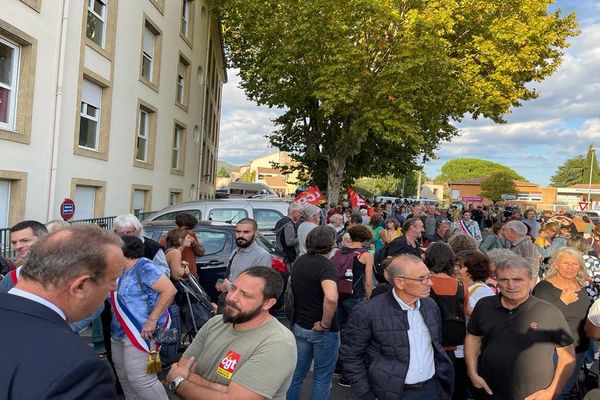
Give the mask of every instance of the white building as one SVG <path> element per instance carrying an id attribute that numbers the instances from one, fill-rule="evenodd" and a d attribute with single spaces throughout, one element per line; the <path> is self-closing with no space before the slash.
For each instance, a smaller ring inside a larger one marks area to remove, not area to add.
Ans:
<path id="1" fill-rule="evenodd" d="M 74 199 L 76 206 L 75 219 L 109 216 L 136 210 L 155 210 L 174 202 L 213 197 L 216 171 L 222 84 L 227 80 L 219 22 L 209 13 L 208 0 L 2 0 L 0 11 L 0 229 L 23 219 L 35 219 L 43 222 L 60 216 L 60 203 L 66 198 Z"/>

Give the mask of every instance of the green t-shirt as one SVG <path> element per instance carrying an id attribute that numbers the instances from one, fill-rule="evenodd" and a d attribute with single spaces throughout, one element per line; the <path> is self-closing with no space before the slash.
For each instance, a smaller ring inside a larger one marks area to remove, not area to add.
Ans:
<path id="1" fill-rule="evenodd" d="M 292 332 L 274 318 L 257 328 L 245 331 L 238 331 L 233 328 L 233 323 L 222 323 L 222 315 L 217 315 L 209 320 L 196 335 L 192 343 L 185 352 L 183 356 L 187 358 L 194 356 L 197 361 L 196 373 L 208 380 L 227 386 L 232 381 L 248 389 L 269 399 L 285 399 L 287 390 L 290 386 L 297 359 L 297 353 L 295 339 Z"/>

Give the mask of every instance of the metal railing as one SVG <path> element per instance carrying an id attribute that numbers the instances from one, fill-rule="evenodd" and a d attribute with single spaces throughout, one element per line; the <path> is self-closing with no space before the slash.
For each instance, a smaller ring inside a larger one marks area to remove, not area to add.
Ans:
<path id="1" fill-rule="evenodd" d="M 10 235 L 10 228 L 0 228 L 0 256 L 11 258 L 15 257 L 15 253 L 11 250 Z M 108 217 L 96 218 L 72 221 L 67 221 L 71 224 L 84 223 L 88 223 L 95 224 L 103 228 L 108 230 L 112 230 L 115 216 Z M 149 212 L 138 212 L 134 213 L 139 220 L 142 222 L 155 212 L 153 211 Z"/>

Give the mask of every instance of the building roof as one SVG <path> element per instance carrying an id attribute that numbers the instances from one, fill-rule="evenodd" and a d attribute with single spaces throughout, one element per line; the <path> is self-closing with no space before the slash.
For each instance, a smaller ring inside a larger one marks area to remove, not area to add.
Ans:
<path id="1" fill-rule="evenodd" d="M 488 177 L 482 176 L 483 177 L 474 178 L 463 180 L 459 180 L 447 183 L 449 185 L 465 185 L 480 186 L 482 182 L 484 182 Z M 522 187 L 539 187 L 539 185 L 531 182 L 519 180 L 513 180 L 515 186 Z"/>
<path id="2" fill-rule="evenodd" d="M 261 167 L 257 167 L 257 172 L 260 174 L 272 174 L 276 175 L 281 174 L 281 170 L 277 168 Z"/>
<path id="3" fill-rule="evenodd" d="M 272 188 L 286 188 L 287 186 L 286 182 L 282 176 L 267 176 L 263 179 L 267 185 Z"/>
<path id="4" fill-rule="evenodd" d="M 569 186 L 569 188 L 582 189 L 588 189 L 590 186 L 589 184 L 577 184 Z M 596 183 L 598 184 L 591 184 L 591 190 L 592 189 L 600 189 L 600 184 Z"/>

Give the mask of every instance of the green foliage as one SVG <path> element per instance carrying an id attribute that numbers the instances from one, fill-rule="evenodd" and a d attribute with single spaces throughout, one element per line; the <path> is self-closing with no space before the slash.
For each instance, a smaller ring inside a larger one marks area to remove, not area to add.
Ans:
<path id="1" fill-rule="evenodd" d="M 218 161 L 217 166 L 218 172 L 217 176 L 222 177 L 229 177 L 231 173 L 237 166 L 228 163 L 223 161 Z"/>
<path id="2" fill-rule="evenodd" d="M 230 172 L 228 172 L 226 168 L 223 166 L 221 166 L 218 171 L 217 174 L 218 177 L 230 177 Z"/>
<path id="3" fill-rule="evenodd" d="M 574 15 L 563 17 L 557 12 L 547 14 L 548 0 L 454 0 L 406 1 L 384 0 L 308 1 L 286 0 L 263 1 L 249 0 L 223 0 L 214 4 L 223 25 L 229 65 L 240 70 L 241 85 L 249 98 L 260 104 L 285 109 L 285 113 L 275 120 L 278 129 L 270 135 L 270 144 L 288 152 L 296 160 L 302 177 L 328 191 L 330 201 L 335 201 L 341 187 L 359 177 L 389 174 L 398 177 L 403 176 L 431 157 L 440 143 L 458 134 L 452 123 L 469 113 L 476 118 L 483 116 L 500 123 L 511 108 L 537 96 L 528 86 L 529 82 L 542 80 L 557 69 L 568 37 L 576 33 Z"/>
<path id="4" fill-rule="evenodd" d="M 489 176 L 497 172 L 505 172 L 510 175 L 514 179 L 518 179 L 520 180 L 525 179 L 515 171 L 510 168 L 500 164 L 490 161 L 472 158 L 458 158 L 446 162 L 441 168 L 441 174 L 434 180 L 437 182 L 450 182 L 458 180 L 463 180 L 482 177 L 485 176 Z"/>
<path id="5" fill-rule="evenodd" d="M 552 177 L 550 185 L 556 187 L 568 187 L 576 184 L 589 183 L 590 177 L 590 167 L 592 163 L 591 159 L 593 150 L 590 144 L 586 157 L 579 155 L 573 158 L 567 160 L 560 166 Z M 600 183 L 600 169 L 597 158 L 597 154 L 594 152 L 592 183 Z"/>
<path id="6" fill-rule="evenodd" d="M 248 169 L 241 174 L 239 181 L 243 182 L 247 182 L 251 183 L 255 182 L 256 176 L 256 171 L 255 171 Z"/>
<path id="7" fill-rule="evenodd" d="M 500 172 L 495 172 L 488 176 L 486 180 L 481 183 L 481 196 L 485 197 L 491 200 L 495 203 L 501 200 L 503 194 L 510 194 L 508 195 L 516 194 L 515 186 L 513 181 L 514 177 L 511 173 L 504 171 L 498 171 Z"/>

